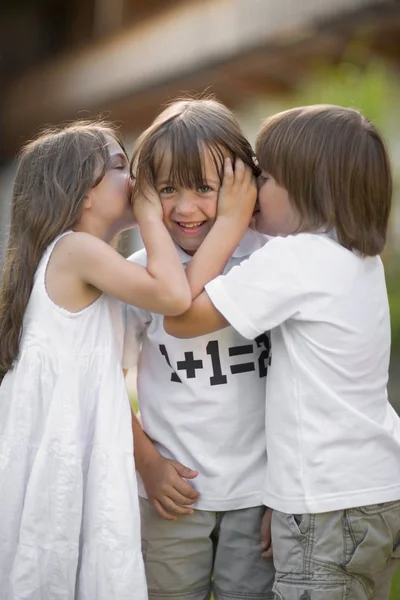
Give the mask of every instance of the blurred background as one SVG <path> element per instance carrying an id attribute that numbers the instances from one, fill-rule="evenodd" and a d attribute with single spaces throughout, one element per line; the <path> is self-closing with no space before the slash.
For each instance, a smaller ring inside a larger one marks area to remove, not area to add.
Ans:
<path id="1" fill-rule="evenodd" d="M 9 219 L 9 203 L 15 167 L 14 158 L 18 149 L 44 125 L 101 115 L 119 123 L 129 150 L 137 136 L 148 125 L 166 101 L 183 94 L 207 92 L 215 95 L 235 111 L 244 130 L 252 142 L 262 119 L 270 114 L 295 105 L 331 103 L 358 108 L 374 121 L 384 133 L 390 149 L 395 179 L 394 201 L 389 241 L 384 256 L 391 307 L 393 340 L 389 393 L 392 404 L 400 411 L 400 74 L 400 2 L 396 0 L 1 0 L 0 13 L 0 263 L 4 255 Z M 124 237 L 122 252 L 128 255 L 141 244 L 137 232 Z M 400 600 L 400 572 L 393 584 L 391 600 Z M 135 378 L 133 373 L 129 384 L 134 388 Z"/>
<path id="2" fill-rule="evenodd" d="M 179 95 L 206 91 L 215 95 L 235 111 L 249 139 L 253 141 L 261 120 L 272 113 L 294 105 L 326 102 L 359 108 L 381 128 L 389 144 L 395 177 L 395 190 L 389 243 L 384 256 L 386 267 L 393 322 L 393 345 L 390 386 L 390 400 L 400 411 L 400 208 L 400 3 L 396 0 L 1 0 L 0 14 L 0 263 L 5 249 L 9 219 L 9 202 L 15 166 L 14 157 L 20 146 L 46 124 L 101 115 L 119 123 L 129 150 L 137 136 L 150 122 L 165 102 Z M 138 233 L 124 237 L 123 253 L 131 253 L 141 243 Z"/>

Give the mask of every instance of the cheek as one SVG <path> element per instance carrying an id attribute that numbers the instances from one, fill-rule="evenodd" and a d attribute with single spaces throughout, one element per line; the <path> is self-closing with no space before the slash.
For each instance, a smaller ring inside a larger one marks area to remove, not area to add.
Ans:
<path id="1" fill-rule="evenodd" d="M 163 218 L 164 222 L 168 223 L 171 219 L 171 216 L 174 210 L 175 205 L 173 200 L 171 199 L 162 199 L 160 200 L 163 212 Z"/>
<path id="2" fill-rule="evenodd" d="M 218 196 L 216 193 L 215 197 L 208 199 L 203 200 L 200 206 L 199 207 L 204 214 L 209 220 L 214 221 L 215 221 L 217 214 L 217 204 Z"/>
<path id="3" fill-rule="evenodd" d="M 265 183 L 264 186 L 259 190 L 258 197 L 258 203 L 261 211 L 263 212 L 269 209 L 268 194 L 267 190 L 265 188 Z"/>

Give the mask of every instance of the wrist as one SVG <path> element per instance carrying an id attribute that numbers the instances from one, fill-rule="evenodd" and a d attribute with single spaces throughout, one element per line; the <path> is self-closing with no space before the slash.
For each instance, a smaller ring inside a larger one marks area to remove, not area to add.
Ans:
<path id="1" fill-rule="evenodd" d="M 230 226 L 232 226 L 232 222 L 236 225 L 248 226 L 246 224 L 246 223 L 243 218 L 243 213 L 239 213 L 241 212 L 239 211 L 236 212 L 232 211 L 230 213 L 226 214 L 218 214 L 216 220 L 216 222 L 218 222 L 222 224 L 226 224 Z"/>
<path id="2" fill-rule="evenodd" d="M 153 211 L 147 211 L 137 214 L 136 217 L 137 222 L 143 225 L 147 224 L 152 225 L 150 224 L 158 223 L 162 222 L 162 215 L 159 215 L 155 210 Z"/>
<path id="3" fill-rule="evenodd" d="M 149 468 L 152 469 L 155 463 L 164 457 L 162 456 L 149 440 L 149 445 L 144 449 L 135 456 L 136 469 L 142 476 L 142 472 L 146 472 Z"/>

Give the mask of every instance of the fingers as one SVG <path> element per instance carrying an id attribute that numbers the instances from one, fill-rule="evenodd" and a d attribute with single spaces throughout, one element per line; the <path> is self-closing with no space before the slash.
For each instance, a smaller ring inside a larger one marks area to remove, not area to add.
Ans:
<path id="1" fill-rule="evenodd" d="M 178 462 L 174 461 L 172 461 L 172 463 L 180 477 L 193 479 L 192 478 L 198 477 L 198 471 L 195 471 Z"/>
<path id="2" fill-rule="evenodd" d="M 158 500 L 153 499 L 152 502 L 153 506 L 158 514 L 163 518 L 166 520 L 172 521 L 176 521 L 177 517 L 174 515 L 166 511 Z"/>
<path id="3" fill-rule="evenodd" d="M 245 178 L 247 169 L 248 170 L 250 170 L 249 167 L 246 167 L 242 160 L 238 158 L 236 158 L 235 163 L 234 182 L 235 186 L 239 187 L 239 188 L 243 185 Z"/>
<path id="4" fill-rule="evenodd" d="M 193 504 L 199 497 L 199 493 L 187 483 L 186 486 L 184 481 L 181 486 L 180 483 L 182 482 L 176 482 L 170 490 L 169 490 L 167 495 L 171 498 L 176 502 L 180 504 L 189 505 Z"/>
<path id="5" fill-rule="evenodd" d="M 261 553 L 262 558 L 272 558 L 273 556 L 272 546 L 269 547 L 269 548 Z"/>
<path id="6" fill-rule="evenodd" d="M 172 500 L 172 501 L 178 505 L 187 507 L 191 508 L 191 505 L 193 505 L 197 498 L 196 499 L 190 498 L 180 493 L 175 489 L 172 489 L 165 496 Z"/>
<path id="7" fill-rule="evenodd" d="M 157 512 L 163 518 L 169 520 L 176 520 L 177 516 L 192 514 L 194 509 L 190 506 L 199 498 L 199 493 L 187 482 L 181 476 L 195 478 L 199 473 L 177 462 L 162 458 L 156 476 L 156 486 L 150 478 L 144 479 L 146 489 L 148 496 Z M 154 467 L 151 472 L 152 477 L 155 477 Z"/>
<path id="8" fill-rule="evenodd" d="M 266 508 L 262 521 L 261 528 L 261 557 L 268 558 L 272 557 L 271 529 L 272 509 Z"/>
<path id="9" fill-rule="evenodd" d="M 177 473 L 174 473 L 174 476 L 169 478 L 168 487 L 164 488 L 163 497 L 168 497 L 178 504 L 183 505 L 191 505 L 199 498 L 199 493 Z M 172 461 L 171 465 L 176 469 L 176 464 Z M 176 463 L 181 467 L 184 467 L 180 463 Z"/>
<path id="10" fill-rule="evenodd" d="M 243 162 L 240 158 L 236 158 L 235 161 L 234 179 L 234 183 L 235 187 L 247 189 L 250 185 L 256 184 L 252 168 L 248 165 Z"/>
<path id="11" fill-rule="evenodd" d="M 167 520 L 177 520 L 178 516 L 188 515 L 193 514 L 193 509 L 189 507 L 181 506 L 172 501 L 170 498 L 165 497 L 159 500 L 155 498 L 151 499 L 152 504 L 159 515 L 163 518 Z"/>
<path id="12" fill-rule="evenodd" d="M 224 160 L 224 168 L 223 181 L 222 185 L 224 188 L 228 187 L 228 188 L 232 187 L 232 186 L 234 182 L 234 175 L 232 161 L 228 156 Z"/>
<path id="13" fill-rule="evenodd" d="M 164 509 L 171 513 L 175 515 L 182 515 L 193 514 L 194 509 L 189 506 L 183 506 L 177 503 L 170 497 L 165 497 L 158 501 L 160 501 Z"/>
<path id="14" fill-rule="evenodd" d="M 193 479 L 198 476 L 198 472 L 193 470 L 178 462 L 172 461 L 171 463 L 174 468 L 179 476 L 179 479 L 175 479 L 173 483 L 174 489 L 186 499 L 183 503 L 190 504 L 198 498 L 199 494 L 185 479 Z"/>
<path id="15" fill-rule="evenodd" d="M 174 490 L 170 492 L 169 496 L 164 495 L 157 498 L 150 498 L 159 515 L 168 520 L 176 520 L 177 516 L 193 514 L 194 510 L 191 506 L 187 505 L 192 503 L 191 501 L 177 493 Z"/>

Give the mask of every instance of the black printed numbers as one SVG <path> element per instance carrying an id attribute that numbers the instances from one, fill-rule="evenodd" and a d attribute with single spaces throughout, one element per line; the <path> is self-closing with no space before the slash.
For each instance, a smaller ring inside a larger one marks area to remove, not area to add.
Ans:
<path id="1" fill-rule="evenodd" d="M 227 384 L 227 376 L 222 374 L 221 364 L 218 341 L 210 341 L 207 345 L 206 349 L 207 353 L 211 358 L 213 374 L 210 378 L 210 383 L 213 387 L 215 385 Z"/>
<path id="2" fill-rule="evenodd" d="M 271 363 L 271 356 L 270 349 L 271 351 L 270 339 L 268 333 L 265 333 L 254 339 L 258 347 L 264 347 L 264 348 L 258 358 L 259 374 L 260 378 L 267 376 L 268 367 Z"/>
<path id="3" fill-rule="evenodd" d="M 184 352 L 184 360 L 180 360 L 176 362 L 176 370 L 172 365 L 165 345 L 161 344 L 159 346 L 160 351 L 172 371 L 170 378 L 172 382 L 182 383 L 182 380 L 176 371 L 183 371 L 187 379 L 194 379 L 204 369 L 211 371 L 209 382 L 211 386 L 227 384 L 228 380 L 228 375 L 223 373 L 222 366 L 220 346 L 218 340 L 213 340 L 208 342 L 206 349 L 206 353 L 210 360 L 195 357 L 193 351 L 188 351 Z M 268 333 L 264 333 L 255 339 L 256 349 L 253 343 L 237 346 L 228 347 L 228 354 L 230 359 L 233 359 L 229 368 L 231 375 L 239 375 L 245 373 L 252 372 L 257 370 L 260 378 L 266 377 L 269 365 L 271 364 L 270 351 L 270 341 Z M 236 357 L 247 356 L 250 360 L 247 361 L 237 362 Z M 257 352 L 256 348 L 262 350 Z"/>
<path id="4" fill-rule="evenodd" d="M 164 357 L 169 367 L 172 369 L 172 367 L 168 354 L 167 350 L 164 344 L 160 344 L 159 347 L 161 353 Z M 170 380 L 173 382 L 177 382 L 182 383 L 181 379 L 179 377 L 175 371 L 173 371 Z"/>

